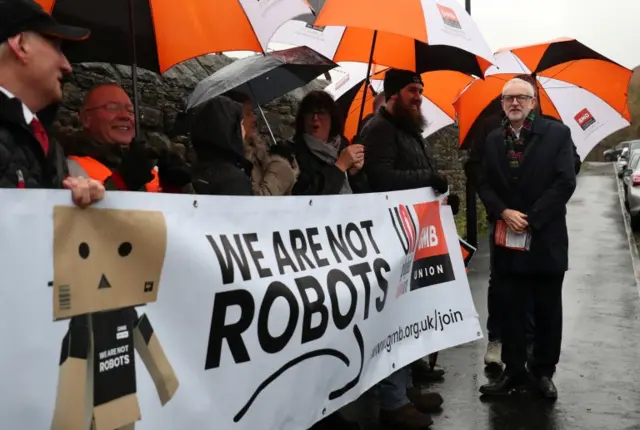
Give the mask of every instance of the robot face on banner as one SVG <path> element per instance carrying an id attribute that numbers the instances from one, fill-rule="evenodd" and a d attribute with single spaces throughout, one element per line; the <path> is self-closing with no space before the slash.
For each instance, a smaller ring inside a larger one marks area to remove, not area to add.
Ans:
<path id="1" fill-rule="evenodd" d="M 158 289 L 167 246 L 167 228 L 163 213 L 156 211 L 103 209 L 96 208 L 80 209 L 73 207 L 56 206 L 54 210 L 54 279 L 53 283 L 54 301 L 54 321 L 79 315 L 135 306 L 153 302 L 157 299 Z"/>

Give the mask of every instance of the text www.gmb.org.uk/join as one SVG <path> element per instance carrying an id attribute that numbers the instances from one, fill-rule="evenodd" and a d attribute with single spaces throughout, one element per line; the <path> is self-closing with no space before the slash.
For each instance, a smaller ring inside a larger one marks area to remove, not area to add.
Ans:
<path id="1" fill-rule="evenodd" d="M 435 309 L 433 315 L 427 315 L 424 319 L 405 326 L 406 327 L 400 327 L 375 345 L 372 350 L 371 358 L 385 351 L 390 352 L 394 344 L 410 338 L 418 339 L 422 333 L 429 331 L 443 331 L 447 326 L 461 322 L 464 320 L 461 312 L 449 310 L 449 312 L 444 314 Z"/>

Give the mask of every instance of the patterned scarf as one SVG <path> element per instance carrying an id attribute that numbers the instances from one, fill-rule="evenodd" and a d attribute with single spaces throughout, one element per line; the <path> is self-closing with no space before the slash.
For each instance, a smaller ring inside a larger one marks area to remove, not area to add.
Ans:
<path id="1" fill-rule="evenodd" d="M 330 165 L 334 165 L 339 156 L 339 151 L 342 141 L 342 137 L 339 135 L 335 136 L 334 139 L 324 142 L 306 133 L 303 136 L 304 142 L 313 155 L 314 155 L 324 162 Z M 339 194 L 353 194 L 347 173 L 345 171 L 345 179 Z"/>
<path id="2" fill-rule="evenodd" d="M 530 133 L 536 116 L 534 111 L 531 111 L 525 119 L 522 127 L 520 131 L 520 134 L 517 138 L 512 128 L 508 118 L 506 115 L 502 122 L 503 131 L 507 152 L 507 156 L 510 167 L 514 173 L 518 170 L 525 147 L 525 142 Z"/>

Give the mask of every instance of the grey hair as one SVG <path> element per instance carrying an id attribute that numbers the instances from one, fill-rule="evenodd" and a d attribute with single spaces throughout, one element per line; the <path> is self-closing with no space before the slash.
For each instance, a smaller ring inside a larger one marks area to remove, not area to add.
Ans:
<path id="1" fill-rule="evenodd" d="M 502 90 L 502 94 L 505 94 L 504 93 L 509 86 L 516 83 L 523 83 L 527 85 L 530 89 L 530 94 L 528 94 L 532 97 L 535 97 L 535 89 L 532 83 L 526 80 L 519 78 L 513 78 L 507 82 L 504 86 Z"/>

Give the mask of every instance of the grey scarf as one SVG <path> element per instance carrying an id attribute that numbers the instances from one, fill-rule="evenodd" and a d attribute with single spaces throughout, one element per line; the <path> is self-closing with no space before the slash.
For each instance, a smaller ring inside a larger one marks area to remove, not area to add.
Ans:
<path id="1" fill-rule="evenodd" d="M 333 139 L 327 142 L 322 141 L 306 133 L 303 136 L 306 145 L 313 154 L 324 162 L 330 165 L 334 165 L 338 158 L 339 154 L 338 152 L 342 141 L 341 136 L 337 136 Z M 345 171 L 345 179 L 339 194 L 352 194 L 352 190 L 350 186 L 348 177 Z"/>

